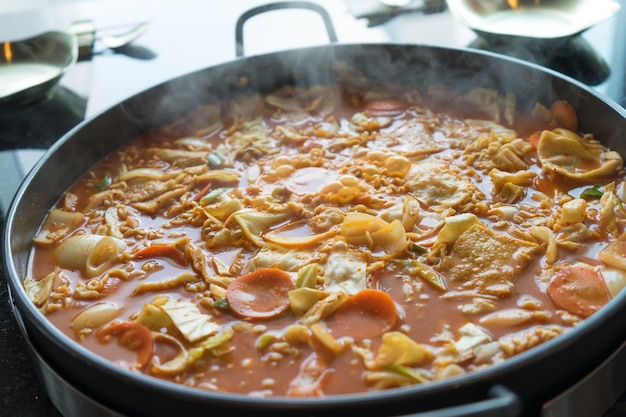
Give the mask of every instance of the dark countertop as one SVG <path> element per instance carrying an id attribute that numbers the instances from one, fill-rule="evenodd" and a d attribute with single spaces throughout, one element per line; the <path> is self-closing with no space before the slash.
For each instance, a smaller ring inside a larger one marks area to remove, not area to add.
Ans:
<path id="1" fill-rule="evenodd" d="M 4 417 L 49 416 L 54 416 L 56 411 L 47 398 L 30 364 L 30 358 L 25 340 L 19 331 L 10 304 L 7 285 L 4 280 L 0 282 L 0 391 L 0 416 Z M 0 266 L 0 272 L 4 273 L 3 267 Z"/>

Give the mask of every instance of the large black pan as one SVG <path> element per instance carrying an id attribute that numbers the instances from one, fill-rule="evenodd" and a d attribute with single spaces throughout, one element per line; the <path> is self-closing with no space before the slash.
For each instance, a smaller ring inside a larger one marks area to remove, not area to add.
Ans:
<path id="1" fill-rule="evenodd" d="M 66 416 L 214 416 L 251 414 L 273 416 L 288 415 L 309 416 L 357 414 L 361 416 L 399 415 L 434 410 L 419 415 L 537 416 L 543 404 L 586 375 L 614 352 L 626 339 L 626 291 L 571 332 L 491 368 L 445 381 L 389 391 L 315 399 L 263 399 L 189 389 L 121 369 L 75 343 L 50 324 L 28 299 L 22 284 L 27 268 L 32 239 L 47 211 L 76 179 L 104 156 L 142 133 L 172 121 L 199 105 L 255 92 L 268 92 L 286 84 L 306 85 L 333 82 L 335 75 L 332 67 L 341 60 L 355 67 L 372 79 L 420 84 L 443 82 L 460 87 L 483 86 L 515 94 L 521 107 L 532 108 L 536 102 L 549 103 L 558 99 L 568 100 L 578 112 L 581 131 L 593 133 L 608 146 L 626 155 L 626 111 L 574 80 L 523 62 L 477 51 L 414 45 L 331 45 L 243 58 L 182 76 L 138 94 L 80 125 L 57 142 L 38 163 L 19 188 L 6 220 L 4 255 L 15 313 L 32 348 L 34 363 L 53 402 Z"/>

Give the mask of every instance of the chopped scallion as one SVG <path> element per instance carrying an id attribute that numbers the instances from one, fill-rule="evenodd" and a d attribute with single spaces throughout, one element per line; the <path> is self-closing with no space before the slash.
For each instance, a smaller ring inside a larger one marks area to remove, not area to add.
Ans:
<path id="1" fill-rule="evenodd" d="M 210 153 L 207 158 L 207 165 L 211 168 L 215 168 L 219 167 L 224 163 L 225 159 L 219 152 L 215 151 L 211 153 Z"/>
<path id="2" fill-rule="evenodd" d="M 416 253 L 421 254 L 425 254 L 427 251 L 427 249 L 419 244 L 413 243 L 411 245 L 411 250 Z"/>
<path id="3" fill-rule="evenodd" d="M 600 184 L 596 184 L 598 185 L 595 185 L 591 188 L 585 190 L 581 193 L 581 197 L 587 199 L 599 199 L 604 195 L 603 191 L 599 188 L 604 187 Z"/>
<path id="4" fill-rule="evenodd" d="M 212 307 L 222 310 L 228 310 L 231 308 L 230 307 L 226 298 L 222 298 L 217 300 L 216 300 L 212 303 Z"/>
<path id="5" fill-rule="evenodd" d="M 230 190 L 229 188 L 217 188 L 212 190 L 206 195 L 200 199 L 200 204 L 204 205 L 211 204 L 217 201 L 217 198 L 221 195 Z"/>
<path id="6" fill-rule="evenodd" d="M 107 172 L 102 179 L 97 185 L 97 187 L 99 190 L 103 190 L 107 188 L 111 185 L 112 181 L 112 178 L 109 172 Z"/>

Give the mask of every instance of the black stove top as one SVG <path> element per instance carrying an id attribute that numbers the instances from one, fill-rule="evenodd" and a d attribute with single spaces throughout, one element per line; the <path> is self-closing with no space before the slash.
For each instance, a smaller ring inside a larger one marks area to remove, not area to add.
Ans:
<path id="1" fill-rule="evenodd" d="M 0 205 L 4 212 L 13 191 L 32 163 L 24 160 L 15 149 L 35 149 L 39 155 L 72 127 L 116 101 L 139 91 L 119 76 L 126 71 L 162 71 L 162 81 L 178 74 L 224 60 L 224 53 L 218 52 L 204 61 L 189 59 L 181 64 L 172 51 L 179 46 L 161 41 L 168 36 L 175 16 L 169 16 L 166 23 L 156 21 L 151 34 L 137 46 L 152 52 L 141 56 L 147 59 L 105 52 L 77 65 L 77 70 L 90 75 L 80 77 L 79 83 L 84 90 L 86 80 L 88 95 L 79 94 L 72 90 L 71 79 L 37 102 L 22 108 L 0 108 L 0 156 L 4 162 L 0 164 L 2 179 Z M 611 27 L 575 38 L 555 49 L 537 49 L 537 45 L 525 45 L 512 51 L 510 46 L 473 36 L 468 43 L 447 46 L 469 47 L 503 53 L 533 61 L 569 75 L 595 88 L 622 106 L 626 106 L 626 25 L 614 23 Z M 6 283 L 0 282 L 0 416 L 43 417 L 59 416 L 41 388 L 31 364 L 27 346 L 19 330 L 11 309 Z M 372 38 L 387 38 L 390 42 L 413 43 L 420 39 L 411 28 L 416 24 L 425 22 L 432 17 L 408 13 L 399 16 L 376 28 L 362 29 L 366 35 L 372 30 Z M 626 413 L 626 401 L 615 404 L 605 417 L 625 417 Z M 626 0 L 622 0 L 622 12 L 613 20 L 622 23 L 626 20 Z M 223 47 L 219 50 L 234 50 L 234 44 Z M 234 10 L 228 23 L 241 12 Z M 191 53 L 197 53 L 196 47 L 189 47 Z M 1 264 L 0 275 L 4 275 Z M 340 43 L 343 35 L 339 32 Z M 203 12 L 206 17 L 212 14 Z"/>

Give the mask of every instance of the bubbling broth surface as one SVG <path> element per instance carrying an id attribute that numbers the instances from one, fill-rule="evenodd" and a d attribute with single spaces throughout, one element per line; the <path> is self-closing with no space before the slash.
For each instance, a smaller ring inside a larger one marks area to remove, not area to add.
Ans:
<path id="1" fill-rule="evenodd" d="M 75 183 L 52 209 L 36 238 L 25 286 L 32 299 L 53 324 L 81 344 L 122 367 L 197 388 L 259 396 L 319 396 L 379 390 L 449 378 L 495 365 L 564 333 L 608 303 L 624 286 L 624 178 L 621 158 L 590 135 L 577 132 L 577 117 L 568 103 L 541 103 L 529 114 L 517 114 L 514 98 L 483 88 L 460 93 L 443 86 L 425 88 L 357 84 L 286 88 L 265 96 L 252 96 L 198 108 L 190 117 L 147 134 L 109 155 Z"/>

